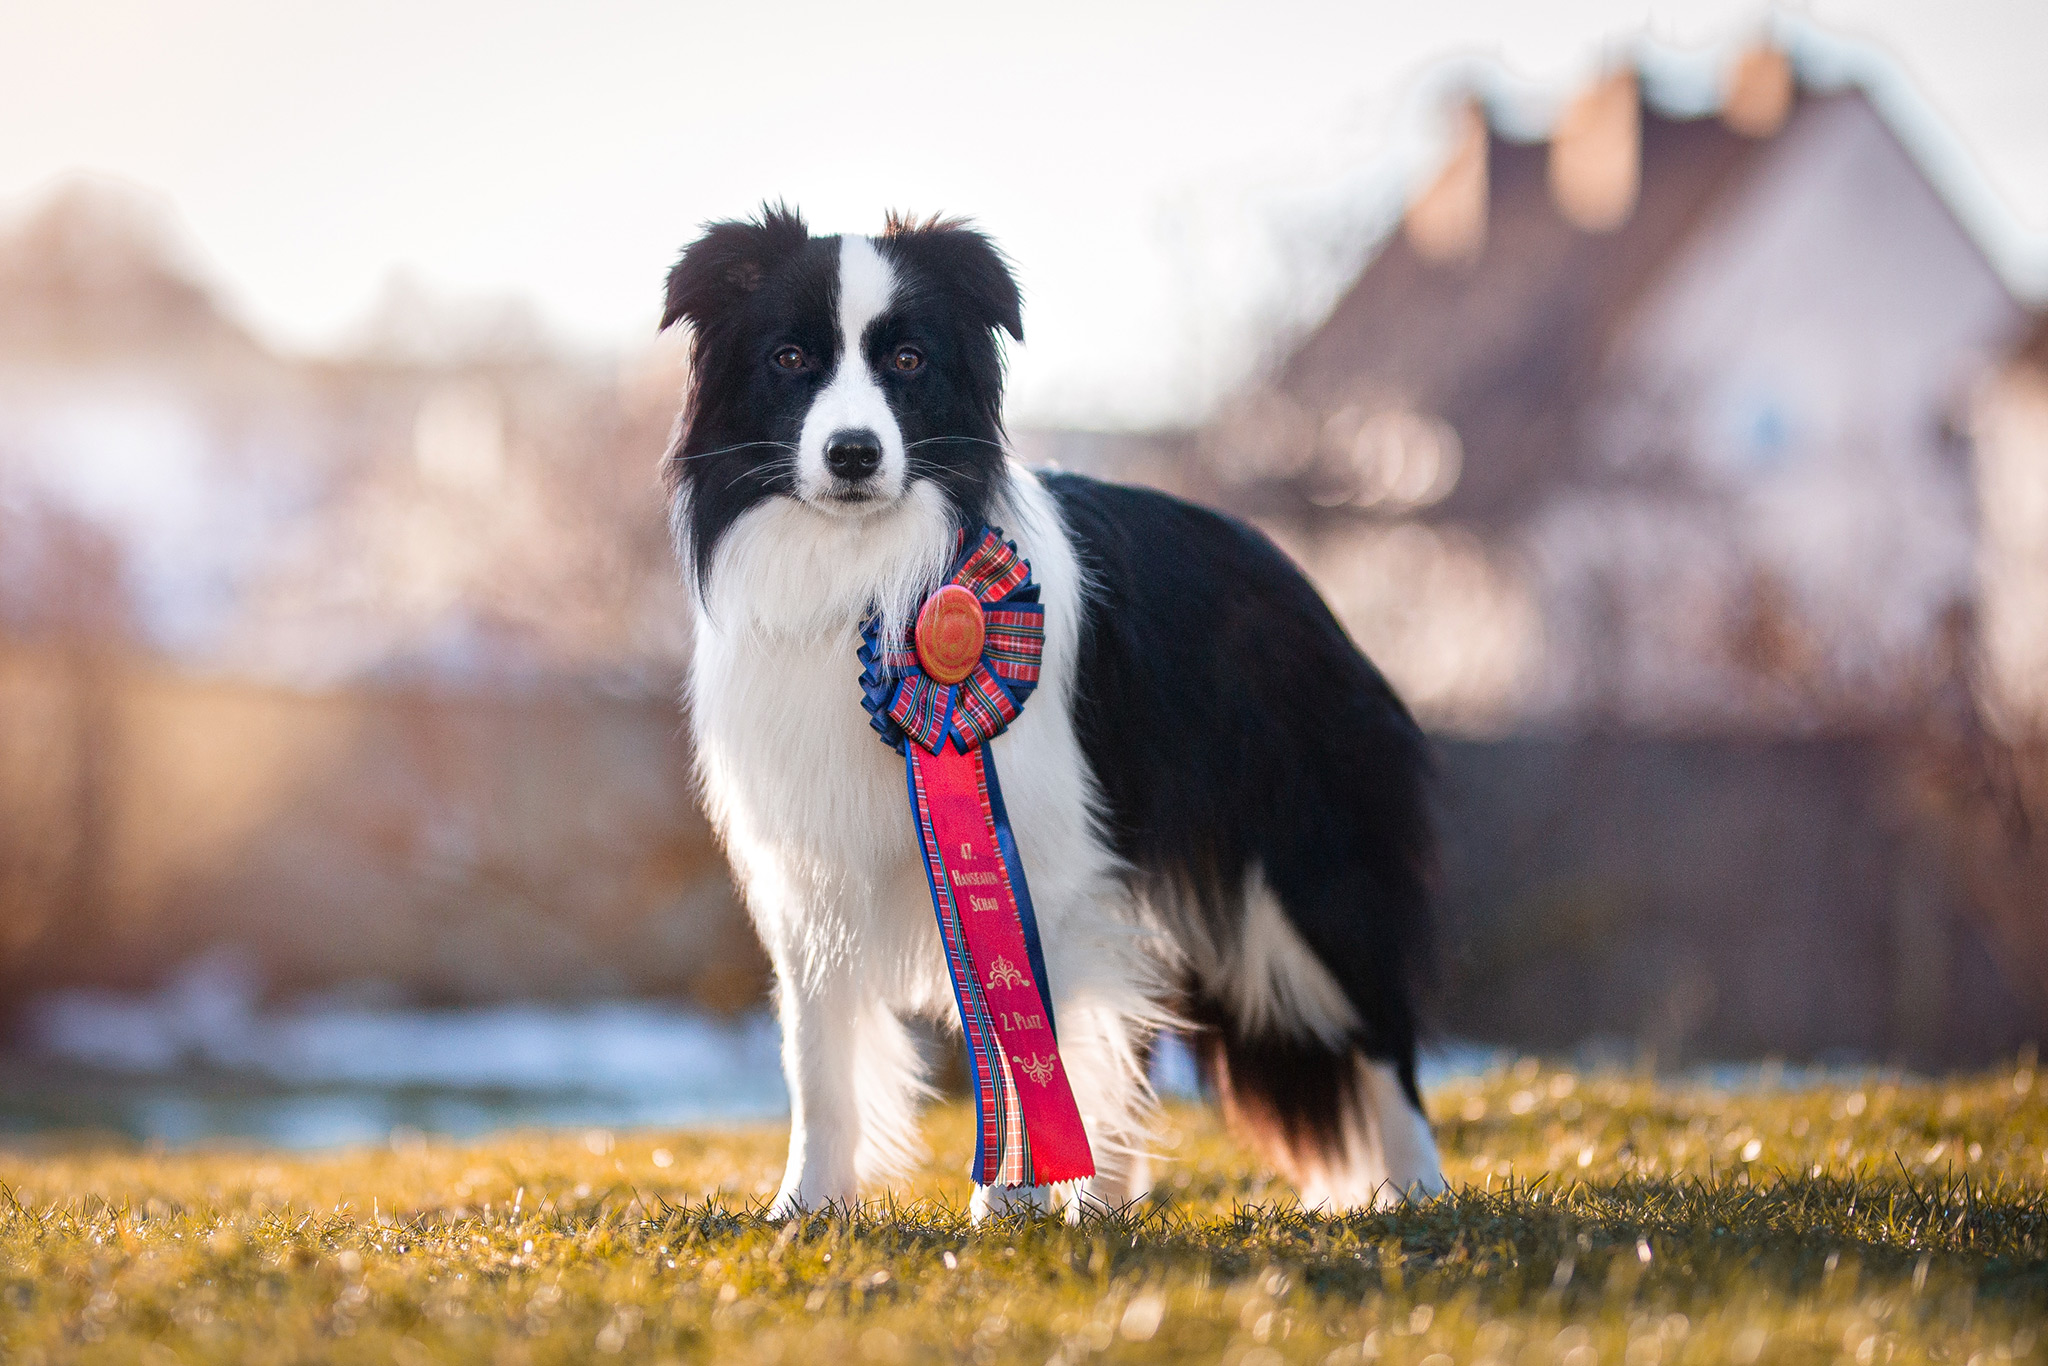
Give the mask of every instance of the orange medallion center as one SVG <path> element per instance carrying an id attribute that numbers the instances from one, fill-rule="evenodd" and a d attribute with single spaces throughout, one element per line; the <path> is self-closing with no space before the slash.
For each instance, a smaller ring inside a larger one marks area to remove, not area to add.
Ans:
<path id="1" fill-rule="evenodd" d="M 957 684 L 969 675 L 981 658 L 985 637 L 985 621 L 981 604 L 970 590 L 951 583 L 935 591 L 921 609 L 915 628 L 915 649 L 920 666 L 931 680 L 946 685 Z"/>

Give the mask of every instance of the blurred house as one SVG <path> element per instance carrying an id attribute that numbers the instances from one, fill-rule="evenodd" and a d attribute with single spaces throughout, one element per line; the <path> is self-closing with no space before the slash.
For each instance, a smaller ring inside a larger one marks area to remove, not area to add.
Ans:
<path id="1" fill-rule="evenodd" d="M 1718 117 L 1663 114 L 1635 71 L 1614 73 L 1567 107 L 1547 142 L 1510 141 L 1476 104 L 1461 110 L 1451 158 L 1322 324 L 1202 439 L 1206 464 L 1235 503 L 1279 525 L 1329 574 L 1366 643 L 1401 661 L 1407 693 L 1438 722 L 1470 731 L 1585 724 L 1799 734 L 1915 713 L 1975 592 L 1976 512 L 1968 438 L 1971 399 L 2023 331 L 2027 315 L 1863 90 L 1802 91 L 1786 55 L 1760 49 L 1739 64 Z M 1408 605 L 1351 600 L 1377 581 Z"/>
<path id="2" fill-rule="evenodd" d="M 2015 949 L 2014 927 L 2048 922 L 2048 879 L 1999 899 L 1972 882 L 1985 850 L 1957 813 L 1993 758 L 1977 665 L 1988 661 L 2006 707 L 2041 715 L 2048 515 L 2036 506 L 2048 457 L 2037 368 L 2006 369 L 2030 319 L 1868 90 L 1806 81 L 1794 55 L 1760 47 L 1731 66 L 1714 109 L 1669 110 L 1650 71 L 1615 70 L 1569 103 L 1540 142 L 1508 136 L 1479 99 L 1454 108 L 1450 153 L 1324 320 L 1202 431 L 1095 452 L 1072 440 L 1056 453 L 1156 476 L 1253 517 L 1304 563 L 1347 625 L 1441 738 L 1446 777 L 1446 889 L 1463 931 L 1444 1012 L 1458 1031 L 1556 1046 L 1603 1034 L 1663 1054 L 1859 1051 L 1933 1062 L 2010 1050 L 2048 1025 L 2048 955 Z"/>
<path id="3" fill-rule="evenodd" d="M 760 969 L 692 795 L 675 706 L 689 618 L 671 566 L 655 468 L 680 381 L 678 357 L 659 355 L 624 374 L 557 355 L 515 307 L 442 305 L 396 285 L 349 358 L 308 360 L 273 353 L 221 311 L 151 207 L 123 190 L 71 185 L 0 240 L 0 1000 L 58 983 L 144 984 L 215 943 L 242 945 L 279 989 L 369 983 L 421 1000 L 678 991 L 731 1005 L 755 996 Z"/>

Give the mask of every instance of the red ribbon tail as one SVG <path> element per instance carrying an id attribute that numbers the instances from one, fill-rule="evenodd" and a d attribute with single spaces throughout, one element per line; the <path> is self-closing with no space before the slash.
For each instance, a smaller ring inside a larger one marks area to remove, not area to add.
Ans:
<path id="1" fill-rule="evenodd" d="M 961 753 L 949 743 L 932 755 L 914 743 L 907 745 L 910 788 L 932 894 L 974 1068 L 980 1127 L 975 1178 L 985 1185 L 1044 1185 L 1094 1175 L 1092 1153 L 1054 1033 L 1050 991 L 1038 978 L 1042 957 L 1031 942 L 1033 926 L 1019 906 L 1029 904 L 1022 866 L 1012 857 L 991 794 L 985 747 Z"/>

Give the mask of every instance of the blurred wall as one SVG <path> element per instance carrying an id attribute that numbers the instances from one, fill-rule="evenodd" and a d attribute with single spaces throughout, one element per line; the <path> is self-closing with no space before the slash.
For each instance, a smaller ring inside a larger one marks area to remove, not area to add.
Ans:
<path id="1" fill-rule="evenodd" d="M 7 998 L 62 983 L 151 987 L 179 962 L 222 942 L 251 952 L 277 991 L 366 987 L 422 1002 L 661 993 L 728 1010 L 762 1000 L 766 968 L 692 794 L 679 713 L 669 699 L 544 693 L 484 698 L 410 690 L 315 693 L 186 677 L 104 650 L 12 647 L 0 651 L 0 984 Z M 2006 868 L 2006 820 L 1965 751 L 1887 735 L 1800 739 L 1612 735 L 1440 740 L 1446 968 L 1436 1021 L 1450 1035 L 1541 1048 L 1604 1040 L 1633 1058 L 1877 1056 L 1924 1065 L 1986 1060 L 2048 1032 L 2048 948 L 2039 929 L 2038 861 Z"/>
<path id="2" fill-rule="evenodd" d="M 1599 1039 L 1665 1063 L 1704 1057 L 1879 1057 L 1919 1065 L 1983 1062 L 2048 1034 L 2048 978 L 2037 955 L 2020 952 L 2008 933 L 2041 905 L 2000 907 L 1973 885 L 1968 868 L 1998 854 L 1971 844 L 1944 795 L 1975 791 L 1980 774 L 1946 769 L 1936 746 L 1894 734 L 1810 739 L 1660 738 L 1622 734 L 1443 742 L 1444 886 L 1450 945 L 1441 1024 L 1455 1034 L 1542 1048 Z"/>
<path id="3" fill-rule="evenodd" d="M 13 994 L 59 983 L 152 984 L 178 961 L 220 942 L 245 946 L 278 989 L 378 983 L 410 999 L 436 1001 L 674 992 L 722 1009 L 757 1001 L 765 978 L 751 932 L 731 897 L 724 864 L 693 801 L 678 711 L 672 699 L 536 691 L 485 698 L 420 690 L 315 693 L 181 676 L 132 657 L 83 649 L 0 648 L 0 977 Z"/>

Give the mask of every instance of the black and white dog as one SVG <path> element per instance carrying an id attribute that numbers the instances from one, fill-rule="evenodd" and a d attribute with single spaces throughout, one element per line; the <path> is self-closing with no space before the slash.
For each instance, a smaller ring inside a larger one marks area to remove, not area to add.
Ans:
<path id="1" fill-rule="evenodd" d="M 873 611 L 901 622 L 947 570 L 958 528 L 997 527 L 1027 556 L 1048 608 L 1042 678 L 1022 716 L 992 744 L 1035 904 L 1065 1063 L 1099 1168 L 1089 1191 L 1023 1192 L 1031 1203 L 1128 1202 L 1148 1189 L 1146 1056 L 1159 1029 L 1188 1028 L 1226 1113 L 1294 1179 L 1307 1203 L 1353 1208 L 1442 1190 L 1440 1165 L 1416 1086 L 1412 980 L 1429 947 L 1425 740 L 1401 703 L 1289 561 L 1254 529 L 1159 493 L 1023 468 L 1004 451 L 1000 331 L 1022 340 L 1019 289 L 990 240 L 955 221 L 891 222 L 882 237 L 814 237 L 792 211 L 708 225 L 670 273 L 663 325 L 693 328 L 693 371 L 668 467 L 678 545 L 700 606 L 689 695 L 702 787 L 776 974 L 793 1134 L 774 1215 L 853 1199 L 862 1184 L 899 1175 L 918 1153 L 917 1107 L 928 1092 L 907 1017 L 958 1021 L 898 758 L 870 730 L 858 682 L 857 631 Z M 1009 1204 L 1013 1193 L 978 1189 L 975 1216 Z"/>

